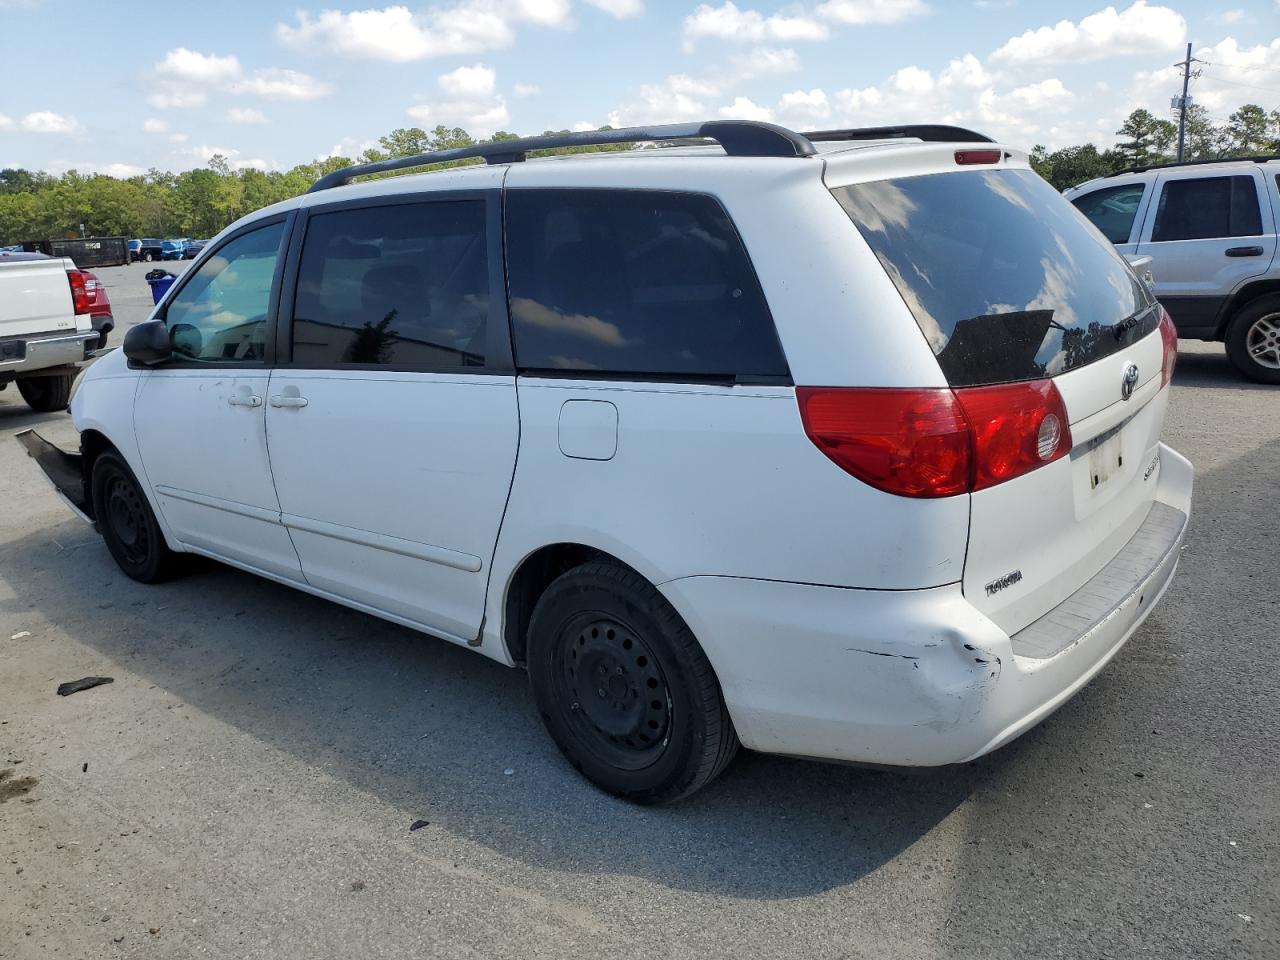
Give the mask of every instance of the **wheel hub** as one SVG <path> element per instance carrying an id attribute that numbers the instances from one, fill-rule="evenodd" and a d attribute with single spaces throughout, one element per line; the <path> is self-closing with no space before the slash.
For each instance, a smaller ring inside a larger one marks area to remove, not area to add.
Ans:
<path id="1" fill-rule="evenodd" d="M 116 478 L 111 484 L 107 495 L 108 515 L 112 531 L 130 561 L 137 563 L 146 558 L 146 519 L 138 493 L 131 485 L 121 478 Z"/>
<path id="2" fill-rule="evenodd" d="M 646 765 L 662 749 L 670 724 L 670 700 L 666 682 L 650 649 L 630 627 L 609 618 L 589 617 L 566 625 L 560 674 L 564 699 L 569 704 L 569 720 L 596 751 L 616 765 L 635 768 Z"/>
<path id="3" fill-rule="evenodd" d="M 1257 319 L 1248 330 L 1246 336 L 1246 351 L 1253 360 L 1261 366 L 1271 369 L 1280 369 L 1280 314 L 1272 314 Z"/>

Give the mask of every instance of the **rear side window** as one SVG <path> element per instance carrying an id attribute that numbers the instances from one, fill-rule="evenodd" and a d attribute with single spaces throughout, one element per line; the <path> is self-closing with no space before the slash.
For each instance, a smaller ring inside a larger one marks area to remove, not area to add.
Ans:
<path id="1" fill-rule="evenodd" d="M 506 201 L 508 278 L 517 363 L 520 369 L 662 377 L 786 377 L 788 372 L 765 300 L 743 246 L 725 211 L 715 199 L 703 195 L 627 190 L 528 190 L 509 190 Z"/>
<path id="2" fill-rule="evenodd" d="M 1008 382 L 1054 376 L 1111 354 L 1155 329 L 1158 321 L 1150 298 L 1125 261 L 1088 224 L 1075 208 L 1029 169 L 945 173 L 835 187 L 833 193 L 884 267 L 930 344 L 949 383 L 960 386 Z"/>
<path id="3" fill-rule="evenodd" d="M 1144 184 L 1137 183 L 1101 189 L 1073 199 L 1072 203 L 1098 228 L 1109 241 L 1116 244 L 1128 243 L 1132 226 L 1145 189 Z"/>
<path id="4" fill-rule="evenodd" d="M 1253 176 L 1235 176 L 1172 180 L 1164 184 L 1158 204 L 1152 242 L 1199 239 L 1256 236 L 1261 234 L 1261 220 L 1256 186 Z"/>
<path id="5" fill-rule="evenodd" d="M 292 329 L 293 363 L 310 367 L 379 366 L 428 371 L 484 367 L 489 288 L 484 200 L 387 204 L 311 215 L 300 259 Z"/>

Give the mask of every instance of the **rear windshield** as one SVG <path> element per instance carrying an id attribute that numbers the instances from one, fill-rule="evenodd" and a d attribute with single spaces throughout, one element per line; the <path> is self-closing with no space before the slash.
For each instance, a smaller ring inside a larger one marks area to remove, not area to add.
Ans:
<path id="1" fill-rule="evenodd" d="M 1054 376 L 1111 354 L 1155 329 L 1158 318 L 1148 295 L 1129 267 L 1078 211 L 1032 171 L 1007 169 L 936 174 L 838 187 L 832 191 L 890 276 L 930 344 L 949 383 L 960 387 Z"/>

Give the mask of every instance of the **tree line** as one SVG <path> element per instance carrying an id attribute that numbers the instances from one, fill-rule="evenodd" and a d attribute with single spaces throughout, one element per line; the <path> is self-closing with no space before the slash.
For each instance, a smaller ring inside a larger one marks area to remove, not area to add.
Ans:
<path id="1" fill-rule="evenodd" d="M 305 192 L 319 177 L 348 165 L 477 144 L 464 129 L 439 126 L 429 132 L 417 127 L 395 129 L 355 159 L 332 157 L 282 171 L 234 170 L 226 157 L 214 155 L 205 167 L 177 173 L 152 169 L 143 175 L 122 179 L 70 170 L 60 176 L 17 168 L 0 169 L 0 246 L 30 240 L 79 235 L 81 223 L 87 236 L 168 237 L 209 237 L 246 213 Z M 1036 145 L 1031 154 L 1032 167 L 1058 190 L 1132 167 L 1172 161 L 1176 153 L 1177 125 L 1143 110 L 1134 110 L 1116 133 L 1124 139 L 1104 151 L 1089 143 L 1051 151 Z M 1202 106 L 1189 107 L 1186 123 L 1186 160 L 1280 154 L 1280 110 L 1267 111 L 1255 104 L 1247 104 L 1232 113 L 1224 124 L 1215 123 Z M 560 153 L 626 150 L 625 144 L 537 150 L 532 156 Z M 493 141 L 516 139 L 516 134 L 499 131 Z"/>

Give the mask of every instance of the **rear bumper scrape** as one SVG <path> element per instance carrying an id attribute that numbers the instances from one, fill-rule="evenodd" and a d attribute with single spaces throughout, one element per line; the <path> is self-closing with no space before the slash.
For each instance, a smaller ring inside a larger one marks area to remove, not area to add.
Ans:
<path id="1" fill-rule="evenodd" d="M 96 526 L 83 470 L 83 457 L 79 454 L 68 453 L 43 438 L 32 429 L 17 433 L 16 438 L 40 467 L 58 494 L 83 521 Z"/>

